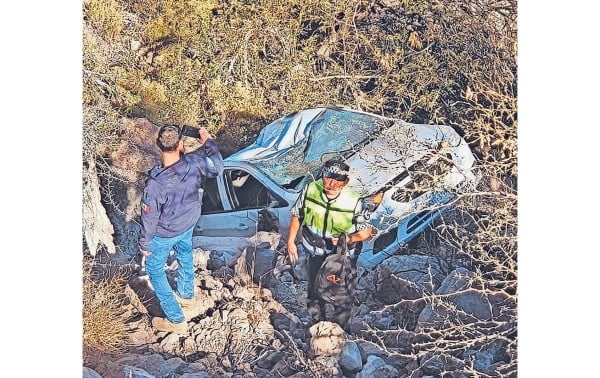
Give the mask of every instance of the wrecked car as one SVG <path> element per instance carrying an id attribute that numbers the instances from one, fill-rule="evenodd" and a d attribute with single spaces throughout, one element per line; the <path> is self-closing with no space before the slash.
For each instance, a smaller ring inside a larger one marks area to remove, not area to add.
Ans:
<path id="1" fill-rule="evenodd" d="M 448 208 L 461 192 L 472 189 L 478 180 L 475 170 L 475 159 L 465 140 L 451 127 L 440 125 L 414 124 L 400 120 L 342 107 L 319 107 L 303 110 L 281 117 L 263 128 L 254 143 L 227 157 L 223 174 L 213 179 L 207 179 L 203 185 L 202 215 L 194 230 L 194 245 L 204 247 L 213 237 L 248 238 L 260 231 L 276 232 L 286 238 L 291 218 L 290 210 L 305 185 L 311 180 L 318 179 L 324 161 L 341 156 L 350 166 L 350 185 L 361 194 L 366 205 L 365 220 L 373 226 L 373 236 L 363 243 L 357 263 L 359 268 L 371 269 L 396 252 L 435 220 Z"/>

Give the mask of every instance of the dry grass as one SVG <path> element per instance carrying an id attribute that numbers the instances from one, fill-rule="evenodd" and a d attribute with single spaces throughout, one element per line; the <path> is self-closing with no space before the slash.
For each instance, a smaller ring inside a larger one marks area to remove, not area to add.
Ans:
<path id="1" fill-rule="evenodd" d="M 82 311 L 83 325 L 83 346 L 91 347 L 103 352 L 113 353 L 123 351 L 127 344 L 127 327 L 122 317 L 124 301 L 124 294 L 123 290 L 125 282 L 123 278 L 118 274 L 107 277 L 99 277 L 94 273 L 90 262 L 85 262 L 83 270 L 83 286 L 82 293 L 83 307 Z"/>

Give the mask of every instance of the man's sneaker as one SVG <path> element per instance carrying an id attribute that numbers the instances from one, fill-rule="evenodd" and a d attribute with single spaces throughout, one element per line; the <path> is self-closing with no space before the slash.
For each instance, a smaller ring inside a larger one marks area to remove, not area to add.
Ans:
<path id="1" fill-rule="evenodd" d="M 173 323 L 167 319 L 163 318 L 154 317 L 151 322 L 154 329 L 159 330 L 159 331 L 172 332 L 182 335 L 188 334 L 188 325 L 186 321 L 179 323 Z"/>

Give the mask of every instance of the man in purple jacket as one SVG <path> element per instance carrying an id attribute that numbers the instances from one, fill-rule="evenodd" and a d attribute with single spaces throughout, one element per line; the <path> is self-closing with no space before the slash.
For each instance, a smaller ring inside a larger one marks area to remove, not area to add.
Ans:
<path id="1" fill-rule="evenodd" d="M 205 128 L 200 128 L 200 142 L 204 144 L 197 150 L 184 154 L 181 129 L 177 126 L 163 126 L 158 133 L 157 144 L 161 151 L 162 164 L 153 167 L 149 172 L 141 203 L 141 222 L 142 228 L 139 239 L 139 246 L 141 254 L 146 257 L 146 269 L 158 300 L 166 318 L 152 318 L 152 326 L 157 330 L 186 334 L 188 329 L 186 320 L 175 294 L 184 300 L 194 298 L 194 274 L 192 244 L 193 229 L 201 214 L 201 183 L 203 177 L 215 177 L 223 172 L 223 160 L 216 143 Z M 170 288 L 164 268 L 172 248 L 179 265 L 177 273 L 176 293 Z"/>

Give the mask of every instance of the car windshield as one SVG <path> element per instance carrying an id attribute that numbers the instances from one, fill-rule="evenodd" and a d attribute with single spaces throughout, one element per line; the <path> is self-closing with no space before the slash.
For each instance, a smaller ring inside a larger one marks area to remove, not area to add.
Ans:
<path id="1" fill-rule="evenodd" d="M 297 143 L 283 150 L 275 156 L 268 159 L 255 161 L 255 165 L 269 175 L 282 187 L 292 187 L 300 181 L 299 179 L 309 174 L 315 175 L 324 161 L 342 153 L 350 151 L 383 127 L 385 123 L 383 119 L 370 115 L 335 109 L 327 109 L 311 120 L 307 128 L 309 132 L 308 137 L 301 140 Z M 279 119 L 282 124 L 272 125 L 281 130 L 285 129 L 285 122 L 292 122 L 293 117 Z"/>

